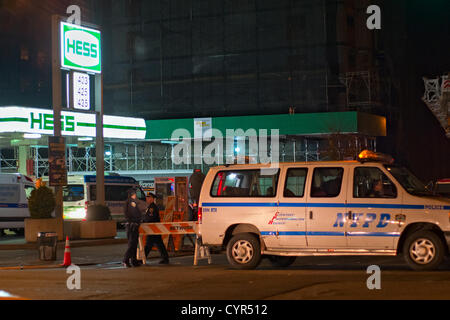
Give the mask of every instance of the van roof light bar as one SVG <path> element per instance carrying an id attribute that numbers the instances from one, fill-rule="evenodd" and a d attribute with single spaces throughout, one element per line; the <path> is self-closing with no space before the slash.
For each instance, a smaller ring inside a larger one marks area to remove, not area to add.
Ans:
<path id="1" fill-rule="evenodd" d="M 358 161 L 362 163 L 367 162 L 381 162 L 391 164 L 394 162 L 394 159 L 389 155 L 368 150 L 363 150 L 358 156 Z"/>

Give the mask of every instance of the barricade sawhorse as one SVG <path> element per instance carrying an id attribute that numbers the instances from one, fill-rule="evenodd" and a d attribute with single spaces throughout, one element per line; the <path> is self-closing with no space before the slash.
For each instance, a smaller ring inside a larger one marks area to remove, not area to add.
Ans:
<path id="1" fill-rule="evenodd" d="M 162 222 L 160 223 L 141 223 L 139 230 L 139 238 L 138 259 L 143 261 L 144 265 L 146 262 L 145 247 L 143 244 L 143 237 L 149 235 L 178 235 L 195 234 L 196 236 L 195 246 L 194 253 L 194 265 L 196 266 L 198 262 L 198 259 L 208 259 L 208 263 L 211 264 L 211 256 L 208 247 L 201 245 L 201 241 L 197 233 L 198 222 Z"/>

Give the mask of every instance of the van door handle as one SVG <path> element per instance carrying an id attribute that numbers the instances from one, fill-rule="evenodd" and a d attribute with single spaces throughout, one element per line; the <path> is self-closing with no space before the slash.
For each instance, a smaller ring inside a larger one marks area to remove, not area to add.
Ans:
<path id="1" fill-rule="evenodd" d="M 312 220 L 313 218 L 313 211 L 310 211 L 309 214 L 309 219 Z"/>

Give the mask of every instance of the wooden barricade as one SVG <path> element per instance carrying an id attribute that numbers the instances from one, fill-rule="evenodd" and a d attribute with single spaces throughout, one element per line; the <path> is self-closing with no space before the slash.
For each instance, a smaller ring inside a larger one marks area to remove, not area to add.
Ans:
<path id="1" fill-rule="evenodd" d="M 201 245 L 197 234 L 198 222 L 162 222 L 160 223 L 144 223 L 140 225 L 139 232 L 139 244 L 137 258 L 143 261 L 144 264 L 146 264 L 145 248 L 144 239 L 147 235 L 165 235 L 169 236 L 178 235 L 195 234 L 197 237 L 194 253 L 194 265 L 197 265 L 198 259 L 204 258 L 208 258 L 208 263 L 211 264 L 211 257 L 208 248 Z"/>

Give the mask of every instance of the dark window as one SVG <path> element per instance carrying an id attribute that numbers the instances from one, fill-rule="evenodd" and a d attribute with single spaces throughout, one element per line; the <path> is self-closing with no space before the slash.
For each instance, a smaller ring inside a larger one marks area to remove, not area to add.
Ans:
<path id="1" fill-rule="evenodd" d="M 351 28 L 353 28 L 355 25 L 355 20 L 353 16 L 347 16 L 347 25 Z"/>
<path id="2" fill-rule="evenodd" d="M 261 169 L 256 170 L 239 170 L 221 171 L 217 173 L 211 191 L 211 196 L 216 197 L 275 197 L 279 174 L 279 169 L 274 173 L 273 169 Z"/>
<path id="3" fill-rule="evenodd" d="M 105 185 L 105 201 L 126 201 L 128 196 L 128 190 L 134 187 L 135 186 L 129 185 Z M 90 190 L 90 200 L 92 201 L 96 201 L 96 185 L 91 185 Z M 139 192 L 137 192 L 137 195 L 139 199 L 140 199 L 142 195 L 140 196 Z"/>
<path id="4" fill-rule="evenodd" d="M 311 189 L 311 197 L 337 197 L 340 193 L 342 183 L 343 173 L 344 172 L 343 168 L 315 168 L 313 178 Z"/>
<path id="5" fill-rule="evenodd" d="M 284 197 L 304 197 L 305 184 L 307 175 L 307 169 L 303 168 L 299 168 L 297 169 L 289 169 L 287 172 L 285 187 L 284 192 Z"/>
<path id="6" fill-rule="evenodd" d="M 355 168 L 354 175 L 353 198 L 397 198 L 397 191 L 395 186 L 392 182 L 380 169 L 372 167 L 359 167 Z"/>

